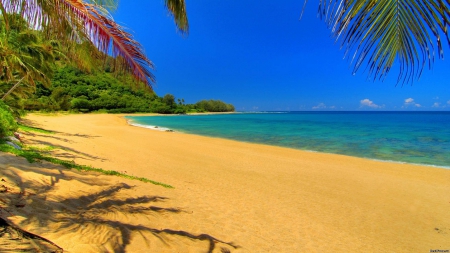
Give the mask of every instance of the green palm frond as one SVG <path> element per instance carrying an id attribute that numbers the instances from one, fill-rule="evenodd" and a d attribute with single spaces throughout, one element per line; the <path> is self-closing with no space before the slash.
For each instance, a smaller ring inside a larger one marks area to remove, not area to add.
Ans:
<path id="1" fill-rule="evenodd" d="M 85 0 L 86 3 L 97 5 L 107 9 L 107 10 L 112 11 L 116 10 L 118 6 L 118 0 Z"/>
<path id="2" fill-rule="evenodd" d="M 173 16 L 176 24 L 179 30 L 183 33 L 187 33 L 189 29 L 188 19 L 187 18 L 185 1 L 183 0 L 165 0 L 165 4 L 167 8 Z"/>
<path id="3" fill-rule="evenodd" d="M 0 82 L 4 85 L 9 85 L 8 90 L 3 91 L 2 100 L 10 94 L 15 95 L 23 85 L 36 86 L 36 81 L 40 81 L 44 84 L 49 84 L 52 76 L 54 59 L 55 55 L 59 54 L 58 45 L 51 41 L 44 41 L 40 31 L 29 29 L 25 20 L 18 14 L 9 14 L 9 30 L 6 29 L 6 24 L 5 19 L 0 19 Z"/>
<path id="4" fill-rule="evenodd" d="M 83 43 L 65 43 L 63 48 L 64 54 L 58 58 L 63 58 L 65 63 L 72 64 L 81 70 L 90 73 L 95 70 L 102 68 L 106 60 L 104 54 L 97 50 L 97 49 L 93 44 L 88 41 L 84 41 Z"/>
<path id="5" fill-rule="evenodd" d="M 439 58 L 443 58 L 443 51 L 442 40 L 446 40 L 450 44 L 448 29 L 450 17 L 450 0 L 320 0 L 318 15 L 325 20 L 337 40 L 341 42 L 341 47 L 346 49 L 345 56 L 350 55 L 354 69 L 354 73 L 364 65 L 368 67 L 370 76 L 374 78 L 384 78 L 397 60 L 400 65 L 400 70 L 398 81 L 409 82 L 421 75 L 423 68 L 428 65 L 430 69 L 437 53 Z"/>

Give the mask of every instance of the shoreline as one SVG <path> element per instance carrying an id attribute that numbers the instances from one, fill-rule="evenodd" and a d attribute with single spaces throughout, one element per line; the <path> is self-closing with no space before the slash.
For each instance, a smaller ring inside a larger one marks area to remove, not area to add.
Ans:
<path id="1" fill-rule="evenodd" d="M 92 115 L 66 115 L 55 117 L 28 115 L 24 120 L 37 127 L 55 131 L 54 135 L 35 134 L 24 137 L 28 145 L 50 145 L 57 147 L 50 154 L 81 164 L 118 171 L 173 185 L 173 189 L 92 173 L 77 173 L 44 163 L 30 165 L 25 161 L 16 163 L 20 158 L 9 157 L 4 171 L 13 170 L 25 183 L 30 172 L 39 173 L 36 179 L 47 192 L 45 200 L 37 191 L 34 201 L 47 201 L 45 207 L 51 211 L 37 212 L 29 208 L 27 216 L 18 216 L 12 220 L 28 229 L 44 236 L 70 252 L 101 252 L 122 249 L 131 252 L 193 252 L 208 251 L 209 241 L 214 243 L 214 252 L 289 252 L 427 252 L 431 249 L 450 249 L 450 170 L 375 161 L 362 158 L 314 152 L 172 132 L 153 131 L 129 125 L 121 115 L 96 114 Z M 57 219 L 50 219 L 48 227 L 40 226 L 38 216 L 57 215 Z M 28 172 L 20 172 L 21 168 Z"/>
<path id="2" fill-rule="evenodd" d="M 180 116 L 178 115 L 171 115 L 151 114 L 147 115 L 121 114 L 120 116 L 131 126 L 152 130 L 164 132 L 176 132 L 180 133 L 185 134 L 200 136 L 212 138 L 217 138 L 226 140 L 230 140 L 239 142 L 256 144 L 261 145 L 265 145 L 274 147 L 278 147 L 285 148 L 307 152 L 335 155 L 340 155 L 344 156 L 353 157 L 388 163 L 405 164 L 421 166 L 450 170 L 450 164 L 449 166 L 430 164 L 417 163 L 403 162 L 405 161 L 387 160 L 379 159 L 367 157 L 347 155 L 348 154 L 330 153 L 320 151 L 297 148 L 278 145 L 272 145 L 264 143 L 251 142 L 240 140 L 224 138 L 224 137 L 211 136 L 192 133 L 187 133 L 162 126 L 142 125 L 144 124 L 133 123 L 131 119 L 127 119 L 126 117 L 131 116 L 175 116 Z M 220 114 L 229 114 L 227 113 L 213 113 L 209 115 Z M 191 115 L 197 115 L 196 113 Z M 205 114 L 203 115 L 207 115 L 209 114 Z"/>

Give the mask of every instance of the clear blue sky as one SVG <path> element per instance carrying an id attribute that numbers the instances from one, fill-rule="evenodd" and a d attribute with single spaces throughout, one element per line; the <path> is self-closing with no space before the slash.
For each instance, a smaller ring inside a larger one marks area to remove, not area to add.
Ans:
<path id="1" fill-rule="evenodd" d="M 432 70 L 425 69 L 420 79 L 412 84 L 397 85 L 397 68 L 393 69 L 384 81 L 372 81 L 362 69 L 353 76 L 349 60 L 343 59 L 344 53 L 331 36 L 331 32 L 317 16 L 317 2 L 309 1 L 302 19 L 299 21 L 303 0 L 270 1 L 266 0 L 258 1 L 251 0 L 227 1 L 187 0 L 187 9 L 190 26 L 189 34 L 184 36 L 177 32 L 174 22 L 163 5 L 163 1 L 135 0 L 131 1 L 120 1 L 118 10 L 114 14 L 115 21 L 128 28 L 143 46 L 147 56 L 155 63 L 157 83 L 153 89 L 161 96 L 170 93 L 190 104 L 202 99 L 218 99 L 234 105 L 238 111 L 301 110 L 450 110 L 450 61 L 437 59 Z M 449 58 L 450 51 L 445 42 L 444 51 Z"/>

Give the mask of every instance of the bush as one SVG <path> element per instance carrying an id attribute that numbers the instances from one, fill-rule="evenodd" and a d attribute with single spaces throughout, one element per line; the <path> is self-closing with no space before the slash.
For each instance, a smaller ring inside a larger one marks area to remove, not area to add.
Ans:
<path id="1" fill-rule="evenodd" d="M 231 112 L 235 110 L 234 106 L 230 104 L 227 104 L 222 101 L 218 100 L 204 100 L 197 102 L 195 105 L 198 110 L 201 110 L 209 112 Z"/>
<path id="2" fill-rule="evenodd" d="M 3 137 L 13 135 L 13 133 L 17 130 L 18 126 L 8 106 L 1 101 L 0 102 L 0 137 Z"/>
<path id="3" fill-rule="evenodd" d="M 82 96 L 82 97 L 72 99 L 71 103 L 71 107 L 74 109 L 77 109 L 81 111 L 86 111 L 86 112 L 91 110 L 91 103 L 86 97 Z"/>

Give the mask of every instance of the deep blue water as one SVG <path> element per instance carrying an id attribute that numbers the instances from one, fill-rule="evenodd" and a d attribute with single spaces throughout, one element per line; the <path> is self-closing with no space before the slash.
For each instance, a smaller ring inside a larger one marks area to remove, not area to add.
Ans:
<path id="1" fill-rule="evenodd" d="M 242 113 L 219 115 L 191 115 L 169 116 L 127 116 L 131 123 L 149 126 L 157 126 L 161 129 L 167 128 L 186 133 L 218 137 L 242 141 L 294 148 L 298 149 L 340 154 L 374 159 L 450 167 L 450 112 L 288 112 L 284 113 Z"/>

